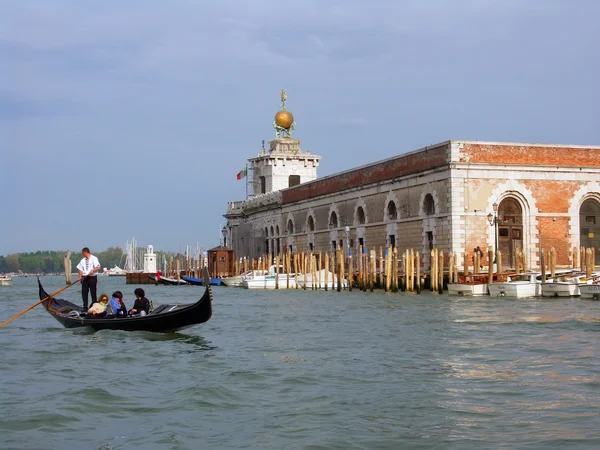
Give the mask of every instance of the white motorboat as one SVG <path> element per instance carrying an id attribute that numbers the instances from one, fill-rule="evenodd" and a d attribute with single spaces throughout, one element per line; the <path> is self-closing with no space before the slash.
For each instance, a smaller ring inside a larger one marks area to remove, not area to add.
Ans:
<path id="1" fill-rule="evenodd" d="M 315 277 L 312 273 L 302 274 L 296 274 L 296 284 L 302 289 L 306 284 L 306 289 L 313 289 L 313 284 L 316 289 L 325 289 L 326 285 L 328 290 L 337 289 L 338 283 L 338 277 L 333 272 L 322 269 L 315 272 Z M 345 289 L 348 287 L 348 283 L 345 278 L 342 282 L 342 288 Z"/>
<path id="2" fill-rule="evenodd" d="M 579 296 L 581 295 L 580 286 L 587 284 L 587 278 L 585 273 L 579 272 L 573 273 L 562 274 L 551 279 L 542 284 L 542 295 L 545 297 L 566 297 Z"/>
<path id="3" fill-rule="evenodd" d="M 471 274 L 467 275 L 459 276 L 459 283 L 451 283 L 447 285 L 448 293 L 449 295 L 468 296 L 483 296 L 488 294 L 488 282 L 489 274 Z"/>
<path id="4" fill-rule="evenodd" d="M 12 283 L 12 277 L 8 275 L 0 275 L 0 286 L 10 286 Z"/>
<path id="5" fill-rule="evenodd" d="M 275 289 L 277 284 L 280 289 L 285 289 L 288 285 L 288 275 L 285 271 L 283 266 L 279 266 L 278 271 L 276 271 L 276 266 L 272 265 L 269 269 L 267 275 L 259 275 L 252 278 L 243 279 L 243 287 L 249 289 Z M 289 288 L 296 288 L 296 283 L 295 274 L 289 274 Z"/>
<path id="6" fill-rule="evenodd" d="M 508 276 L 508 280 L 496 283 L 489 284 L 488 288 L 490 296 L 503 296 L 519 298 L 533 297 L 542 295 L 541 280 L 541 273 L 537 272 L 525 272 L 527 273 L 513 274 Z"/>
<path id="7" fill-rule="evenodd" d="M 126 276 L 127 272 L 127 271 L 115 265 L 113 268 L 107 270 L 106 273 L 109 276 Z"/>
<path id="8" fill-rule="evenodd" d="M 221 282 L 225 285 L 231 287 L 243 287 L 243 283 L 245 279 L 252 279 L 258 276 L 264 276 L 268 275 L 268 270 L 252 270 L 254 271 L 249 271 L 244 274 L 242 274 L 232 277 L 227 277 L 222 279 Z"/>
<path id="9" fill-rule="evenodd" d="M 600 275 L 598 278 L 590 283 L 579 287 L 581 296 L 581 298 L 597 300 L 600 300 Z"/>

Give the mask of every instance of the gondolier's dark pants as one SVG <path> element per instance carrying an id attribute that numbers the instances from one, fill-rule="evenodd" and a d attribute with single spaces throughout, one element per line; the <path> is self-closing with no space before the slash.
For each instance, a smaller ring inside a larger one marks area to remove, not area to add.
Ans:
<path id="1" fill-rule="evenodd" d="M 88 293 L 91 293 L 92 303 L 93 304 L 97 302 L 97 276 L 93 276 L 82 279 L 82 290 L 83 306 L 86 310 L 88 307 Z"/>

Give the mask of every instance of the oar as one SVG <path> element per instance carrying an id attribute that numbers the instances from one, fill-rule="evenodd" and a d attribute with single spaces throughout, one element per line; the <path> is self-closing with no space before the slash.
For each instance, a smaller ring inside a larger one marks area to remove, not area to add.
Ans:
<path id="1" fill-rule="evenodd" d="M 32 309 L 38 305 L 51 298 L 70 287 L 78 283 L 84 278 L 81 278 L 49 295 L 43 299 L 27 308 L 11 318 L 1 324 L 0 323 L 0 328 L 4 326 L 25 313 Z"/>

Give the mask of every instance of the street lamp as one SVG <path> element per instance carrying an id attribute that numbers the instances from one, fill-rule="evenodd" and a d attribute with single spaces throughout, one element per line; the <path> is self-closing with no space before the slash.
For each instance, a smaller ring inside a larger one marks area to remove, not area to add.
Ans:
<path id="1" fill-rule="evenodd" d="M 498 212 L 498 204 L 494 202 L 493 207 L 494 214 L 490 213 L 487 216 L 489 225 L 494 227 L 494 235 L 495 241 L 494 258 L 493 263 L 495 264 L 497 263 L 498 241 L 498 225 L 502 218 L 502 214 Z"/>
<path id="2" fill-rule="evenodd" d="M 227 237 L 227 233 L 228 231 L 226 226 L 222 226 L 224 227 L 221 230 L 221 232 L 223 236 L 223 246 L 226 247 L 227 247 L 227 240 L 226 242 Z"/>

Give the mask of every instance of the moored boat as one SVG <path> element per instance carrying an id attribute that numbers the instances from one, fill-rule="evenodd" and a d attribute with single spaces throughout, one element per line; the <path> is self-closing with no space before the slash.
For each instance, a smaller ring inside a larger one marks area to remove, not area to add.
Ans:
<path id="1" fill-rule="evenodd" d="M 503 296 L 519 298 L 523 298 L 541 296 L 542 292 L 541 283 L 541 273 L 537 272 L 525 272 L 527 273 L 511 274 L 506 281 L 488 284 L 488 288 L 490 296 Z"/>
<path id="2" fill-rule="evenodd" d="M 581 298 L 597 300 L 600 300 L 600 278 L 589 284 L 584 285 L 579 287 L 581 296 Z"/>
<path id="3" fill-rule="evenodd" d="M 306 289 L 312 289 L 314 285 L 316 289 L 327 289 L 329 290 L 336 289 L 338 284 L 338 279 L 337 275 L 324 269 L 315 272 L 315 277 L 311 273 L 303 274 L 296 274 L 295 280 L 297 285 L 302 288 L 304 288 L 306 284 Z M 344 289 L 348 288 L 348 283 L 346 279 L 342 280 L 342 288 Z"/>
<path id="4" fill-rule="evenodd" d="M 289 278 L 289 288 L 296 288 L 296 280 L 295 278 L 296 274 L 287 274 L 282 266 L 278 266 L 280 270 L 276 271 L 276 266 L 272 265 L 269 270 L 267 275 L 260 276 L 260 275 L 250 279 L 245 279 L 243 282 L 243 287 L 249 289 L 275 289 L 276 287 L 283 288 L 287 288 Z"/>
<path id="5" fill-rule="evenodd" d="M 459 277 L 459 283 L 449 283 L 447 287 L 449 295 L 470 296 L 481 296 L 488 295 L 488 289 L 489 273 L 480 273 L 478 274 L 473 274 L 463 275 Z M 505 281 L 507 275 L 495 273 L 493 276 L 494 283 Z"/>
<path id="6" fill-rule="evenodd" d="M 183 276 L 180 278 L 190 284 L 200 286 L 204 285 L 203 279 L 189 276 Z M 210 285 L 215 286 L 219 286 L 222 284 L 222 280 L 219 278 L 209 278 Z"/>
<path id="7" fill-rule="evenodd" d="M 542 295 L 545 297 L 577 297 L 581 295 L 580 286 L 586 285 L 588 281 L 585 273 L 581 272 L 570 273 L 562 274 L 551 279 L 542 284 Z"/>
<path id="8" fill-rule="evenodd" d="M 8 275 L 1 275 L 0 278 L 0 286 L 10 286 L 12 283 L 12 277 Z"/>
<path id="9" fill-rule="evenodd" d="M 243 287 L 243 283 L 245 279 L 251 279 L 257 276 L 263 276 L 268 275 L 268 270 L 254 270 L 253 271 L 249 271 L 244 274 L 242 274 L 232 277 L 226 277 L 221 280 L 224 285 L 231 287 Z"/>
<path id="10" fill-rule="evenodd" d="M 189 284 L 185 280 L 181 279 L 180 280 L 168 277 L 161 276 L 149 275 L 149 278 L 155 282 L 156 284 L 173 285 L 185 285 Z"/>
<path id="11" fill-rule="evenodd" d="M 65 300 L 57 299 L 52 297 L 42 302 L 48 313 L 66 328 L 89 327 L 95 330 L 105 330 L 103 329 L 130 331 L 168 332 L 179 330 L 198 324 L 207 322 L 212 316 L 212 292 L 210 286 L 207 286 L 203 295 L 198 301 L 192 304 L 164 304 L 157 307 L 146 316 L 134 316 L 121 318 L 109 317 L 99 317 L 87 316 L 81 307 Z M 40 300 L 49 297 L 38 278 Z"/>

